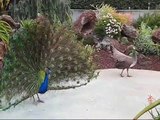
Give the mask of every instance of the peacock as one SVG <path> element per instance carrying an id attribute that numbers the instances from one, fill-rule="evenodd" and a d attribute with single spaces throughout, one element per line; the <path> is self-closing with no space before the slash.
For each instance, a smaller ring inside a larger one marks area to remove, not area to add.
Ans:
<path id="1" fill-rule="evenodd" d="M 44 101 L 40 100 L 40 98 L 38 94 L 38 93 L 42 94 L 46 93 L 48 89 L 49 81 L 49 77 L 50 79 L 51 72 L 50 68 L 46 68 L 45 73 L 45 77 L 43 83 L 40 85 L 39 90 L 37 94 L 36 93 L 38 100 L 38 102 L 44 103 Z M 35 99 L 33 95 L 34 100 L 35 102 Z"/>
<path id="2" fill-rule="evenodd" d="M 4 109 L 8 109 L 12 106 L 15 106 L 21 102 L 29 98 L 34 98 L 36 94 L 38 98 L 38 102 L 44 102 L 40 99 L 39 94 L 43 94 L 47 92 L 47 90 L 60 89 L 64 89 L 63 82 L 66 86 L 69 81 L 75 83 L 78 85 L 82 84 L 79 78 L 83 78 L 86 84 L 95 76 L 95 72 L 96 66 L 93 60 L 93 48 L 90 46 L 84 46 L 83 43 L 77 40 L 77 37 L 72 28 L 73 27 L 66 26 L 60 23 L 53 23 L 52 25 L 48 18 L 44 15 L 39 15 L 36 19 L 28 20 L 23 21 L 20 28 L 15 32 L 10 40 L 10 46 L 9 44 L 10 49 L 8 53 L 4 59 L 4 66 L 2 71 L 0 74 L 1 81 L 0 82 L 0 88 L 1 92 L 0 95 L 0 99 L 5 99 Z"/>

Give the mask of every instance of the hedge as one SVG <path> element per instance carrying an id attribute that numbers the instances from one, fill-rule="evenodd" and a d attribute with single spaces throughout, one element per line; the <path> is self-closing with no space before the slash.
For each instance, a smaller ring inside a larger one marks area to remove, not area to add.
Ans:
<path id="1" fill-rule="evenodd" d="M 91 5 L 91 4 L 94 5 L 101 5 L 103 3 L 108 4 L 116 8 L 117 9 L 129 9 L 130 6 L 130 9 L 148 9 L 148 3 L 150 3 L 150 9 L 155 9 L 159 6 L 158 5 L 160 6 L 160 0 L 71 0 L 71 8 L 74 9 L 94 9 Z"/>

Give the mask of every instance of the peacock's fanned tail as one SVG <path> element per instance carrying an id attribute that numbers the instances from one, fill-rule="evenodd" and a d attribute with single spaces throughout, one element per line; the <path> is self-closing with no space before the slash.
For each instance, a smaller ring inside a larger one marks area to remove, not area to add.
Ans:
<path id="1" fill-rule="evenodd" d="M 37 93 L 41 84 L 43 80 L 39 78 L 39 73 L 47 68 L 50 68 L 52 72 L 51 77 L 49 81 L 50 89 L 57 89 L 58 87 L 53 85 L 68 81 L 72 81 L 76 82 L 78 87 L 80 84 L 79 80 L 77 80 L 77 77 L 80 78 L 86 77 L 86 81 L 94 76 L 95 66 L 93 62 L 92 53 L 93 55 L 93 50 L 91 46 L 84 46 L 81 42 L 77 41 L 77 37 L 71 28 L 66 27 L 61 24 L 51 24 L 47 18 L 43 16 L 38 16 L 36 20 L 27 20 L 22 23 L 21 27 L 13 36 L 10 42 L 10 51 L 8 55 L 5 59 L 5 66 L 3 72 L 0 74 L 2 79 L 1 86 L 1 91 L 0 98 L 4 98 L 8 100 L 7 105 L 4 106 L 16 105 L 25 99 L 31 97 Z M 64 88 L 70 88 L 69 86 Z"/>

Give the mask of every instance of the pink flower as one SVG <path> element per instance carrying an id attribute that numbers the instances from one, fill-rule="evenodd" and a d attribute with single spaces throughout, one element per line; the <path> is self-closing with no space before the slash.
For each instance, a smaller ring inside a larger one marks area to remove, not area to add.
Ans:
<path id="1" fill-rule="evenodd" d="M 151 104 L 155 101 L 155 98 L 153 96 L 149 95 L 148 98 L 148 103 Z"/>

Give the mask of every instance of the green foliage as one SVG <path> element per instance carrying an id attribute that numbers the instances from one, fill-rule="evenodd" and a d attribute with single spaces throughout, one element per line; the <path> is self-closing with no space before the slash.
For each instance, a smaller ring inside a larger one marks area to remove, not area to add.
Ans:
<path id="1" fill-rule="evenodd" d="M 146 107 L 135 116 L 134 120 L 136 120 L 140 118 L 141 116 L 147 112 L 148 112 L 157 106 L 160 105 L 160 100 L 156 100 L 156 101 L 152 103 Z M 155 120 L 159 120 L 160 118 L 159 117 L 155 117 L 153 119 Z"/>
<path id="2" fill-rule="evenodd" d="M 10 10 L 12 15 L 12 17 L 13 15 L 15 20 L 20 20 L 18 21 L 28 19 L 32 19 L 36 18 L 38 10 L 37 12 L 37 0 L 20 0 L 18 3 L 18 5 L 17 3 L 14 9 L 12 5 L 12 9 Z"/>
<path id="3" fill-rule="evenodd" d="M 9 5 L 10 1 L 11 0 L 0 0 L 0 14 L 3 14 L 4 11 L 5 13 Z"/>
<path id="4" fill-rule="evenodd" d="M 109 13 L 112 14 L 113 14 L 117 12 L 115 8 L 110 6 L 111 5 L 106 4 L 102 4 L 99 6 L 94 7 L 97 9 L 99 13 L 98 13 L 100 18 L 101 18 L 105 15 Z"/>
<path id="5" fill-rule="evenodd" d="M 160 14 L 155 12 L 155 13 L 150 14 L 152 13 L 147 13 L 143 15 L 145 16 L 140 16 L 137 20 L 135 24 L 136 27 L 140 27 L 140 26 L 142 22 L 145 23 L 145 24 L 153 29 L 156 27 L 160 27 Z"/>
<path id="6" fill-rule="evenodd" d="M 154 42 L 153 42 L 151 37 L 152 33 L 152 29 L 146 25 L 146 24 L 142 22 L 140 27 L 139 30 L 139 35 L 137 39 L 136 38 L 134 45 L 135 43 L 135 45 L 138 49 L 138 50 L 144 54 L 147 54 L 145 55 L 149 54 L 160 55 L 159 52 L 160 54 L 160 46 L 158 44 L 154 44 Z"/>
<path id="7" fill-rule="evenodd" d="M 58 0 L 41 0 L 40 4 L 41 8 L 40 9 L 40 14 L 41 12 L 45 15 L 48 16 L 51 22 L 55 22 L 56 20 L 60 20 L 60 22 L 68 22 L 66 21 L 71 20 L 70 16 L 71 12 L 69 4 L 70 4 L 70 0 L 62 0 L 64 1 L 60 0 L 62 1 Z"/>
<path id="8" fill-rule="evenodd" d="M 27 98 L 32 96 L 37 93 L 43 76 L 42 74 L 46 67 L 50 68 L 52 72 L 51 78 L 49 82 L 50 86 L 53 87 L 55 83 L 60 84 L 65 81 L 74 81 L 78 78 L 86 78 L 87 81 L 94 77 L 95 67 L 96 67 L 93 61 L 92 55 L 94 51 L 91 46 L 84 46 L 81 42 L 77 42 L 77 37 L 72 29 L 65 26 L 61 24 L 60 25 L 56 24 L 52 25 L 50 24 L 49 20 L 41 16 L 40 16 L 35 20 L 28 20 L 23 22 L 21 27 L 13 36 L 10 43 L 11 51 L 5 59 L 5 66 L 3 71 L 1 75 L 1 88 L 2 92 L 1 92 L 0 96 L 5 97 L 8 101 L 8 106 L 13 105 L 17 105 L 21 101 Z M 17 98 L 16 96 L 22 96 Z"/>
<path id="9" fill-rule="evenodd" d="M 11 34 L 12 29 L 9 24 L 4 21 L 0 20 L 0 41 L 1 39 L 4 43 L 9 44 L 10 32 Z"/>
<path id="10" fill-rule="evenodd" d="M 47 15 L 51 22 L 57 22 L 57 20 L 61 22 L 66 22 L 64 21 L 70 20 L 70 16 L 71 12 L 69 5 L 69 0 L 62 1 L 58 0 L 20 0 L 17 5 L 16 5 L 14 9 L 11 10 L 13 16 L 15 16 L 15 19 L 18 20 L 34 19 L 36 18 L 38 13 L 40 13 L 44 15 Z"/>
<path id="11" fill-rule="evenodd" d="M 151 3 L 150 6 L 151 9 L 155 9 L 158 4 L 160 4 L 159 0 L 142 0 L 144 1 L 140 0 L 71 0 L 71 8 L 74 9 L 95 9 L 91 6 L 93 3 L 94 7 L 96 5 L 101 5 L 103 3 L 110 5 L 116 8 L 117 9 L 128 9 L 130 7 L 132 9 L 148 9 L 148 3 Z"/>
<path id="12" fill-rule="evenodd" d="M 129 42 L 127 37 L 122 37 L 120 40 L 120 41 L 122 44 L 126 44 L 126 46 Z"/>

